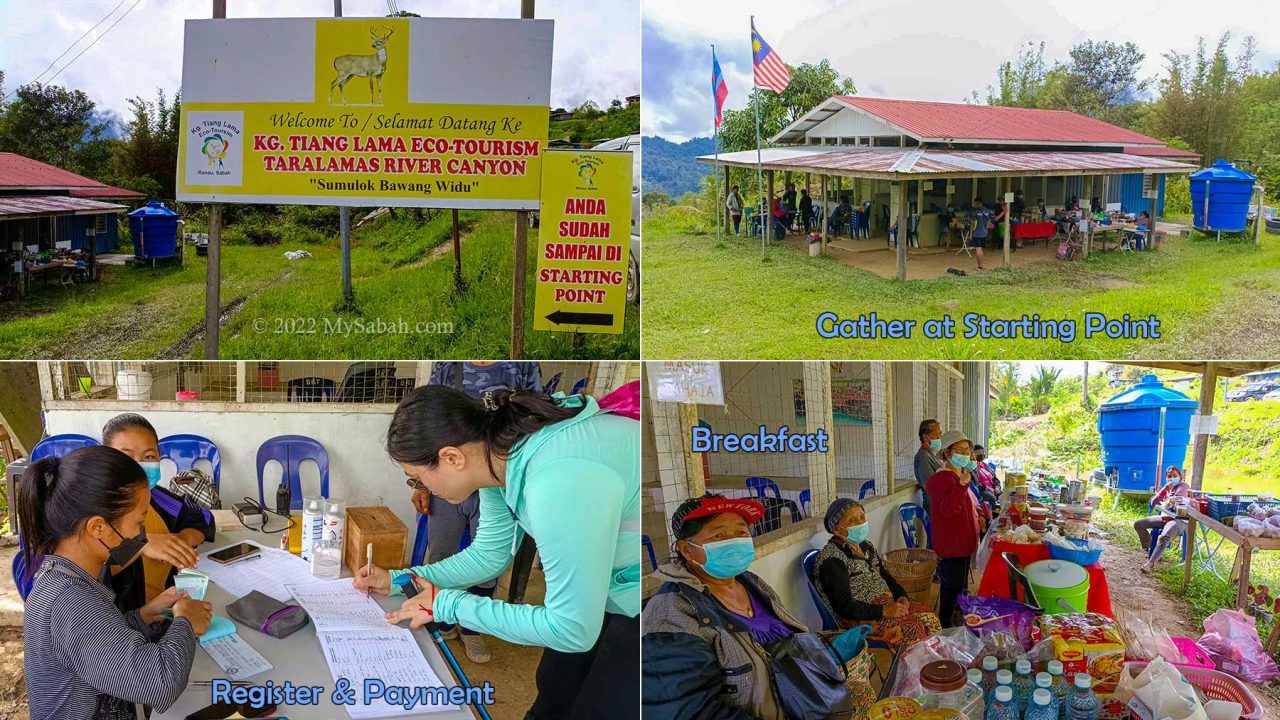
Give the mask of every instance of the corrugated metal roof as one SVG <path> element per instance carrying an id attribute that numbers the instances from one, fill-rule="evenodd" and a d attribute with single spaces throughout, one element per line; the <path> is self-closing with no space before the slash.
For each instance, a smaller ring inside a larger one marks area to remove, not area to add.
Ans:
<path id="1" fill-rule="evenodd" d="M 137 199 L 146 198 L 145 194 L 134 191 L 113 186 L 106 186 L 102 188 L 92 188 L 72 190 L 69 193 L 71 197 L 82 198 L 105 199 Z"/>
<path id="2" fill-rule="evenodd" d="M 921 142 L 987 142 L 1099 145 L 1164 145 L 1159 140 L 1092 118 L 1067 111 L 1034 109 L 854 96 L 834 96 L 786 128 L 774 138 L 774 142 L 802 142 L 806 132 L 845 106 L 871 115 L 891 124 Z"/>
<path id="3" fill-rule="evenodd" d="M 0 196 L 0 218 L 8 220 L 15 219 L 53 216 L 98 214 L 116 212 L 126 209 L 125 206 L 88 199 L 62 196 Z"/>
<path id="4" fill-rule="evenodd" d="M 107 186 L 102 183 L 50 165 L 17 154 L 0 152 L 0 188 L 62 189 L 79 188 L 102 188 Z"/>
<path id="5" fill-rule="evenodd" d="M 901 178 L 905 176 L 936 175 L 968 176 L 982 174 L 1027 175 L 1032 176 L 1062 174 L 1117 174 L 1147 171 L 1167 173 L 1191 173 L 1196 166 L 1164 159 L 1116 152 L 1083 152 L 961 151 L 923 150 L 916 148 L 879 148 L 793 147 L 762 150 L 762 164 L 766 169 L 823 172 L 836 175 Z M 756 151 L 750 150 L 719 155 L 719 163 L 749 168 L 756 163 Z M 700 156 L 699 161 L 716 164 L 715 155 Z"/>
<path id="6" fill-rule="evenodd" d="M 1127 147 L 1123 148 L 1125 153 L 1135 155 L 1147 157 L 1180 158 L 1197 159 L 1201 156 L 1197 153 L 1174 148 L 1164 147 Z"/>

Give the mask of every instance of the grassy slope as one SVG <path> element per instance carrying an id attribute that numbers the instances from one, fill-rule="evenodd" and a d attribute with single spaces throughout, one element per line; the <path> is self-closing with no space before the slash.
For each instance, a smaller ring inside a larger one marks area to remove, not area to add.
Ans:
<path id="1" fill-rule="evenodd" d="M 1257 246 L 1173 239 L 1160 252 L 1093 255 L 1086 264 L 1045 263 L 1036 267 L 906 283 L 890 280 L 824 258 L 812 259 L 791 248 L 772 247 L 762 255 L 756 241 L 734 238 L 718 244 L 712 235 L 683 233 L 673 224 L 646 217 L 644 287 L 647 355 L 666 358 L 838 358 L 1099 359 L 1184 357 L 1191 347 L 1195 356 L 1252 357 L 1280 353 L 1280 336 L 1257 327 L 1268 320 L 1252 311 L 1260 301 L 1270 303 L 1280 294 L 1280 243 L 1270 237 Z M 943 316 L 948 302 L 959 304 L 952 317 L 978 311 L 994 318 L 1014 318 L 1033 312 L 1045 318 L 1081 320 L 1084 312 L 1103 312 L 1109 317 L 1158 315 L 1164 335 L 1160 340 L 1077 339 L 1074 344 L 1027 339 L 931 340 L 922 337 L 918 323 L 915 338 L 897 341 L 824 340 L 813 329 L 817 314 L 830 310 L 847 319 L 875 310 L 881 318 L 927 320 Z M 1133 286 L 1115 288 L 1115 278 L 1130 280 Z"/>
<path id="2" fill-rule="evenodd" d="M 253 296 L 222 329 L 223 358 L 496 358 L 509 356 L 513 217 L 508 213 L 479 214 L 465 240 L 462 254 L 467 290 L 460 298 L 453 297 L 451 252 L 425 261 L 432 248 L 448 241 L 447 219 L 419 225 L 404 218 L 385 220 L 354 235 L 353 280 L 360 314 L 342 313 L 345 319 L 453 322 L 454 335 L 379 335 L 375 343 L 369 335 L 274 334 L 275 318 L 316 318 L 320 328 L 324 318 L 340 317 L 333 309 L 340 296 L 339 251 L 335 244 L 306 247 L 315 256 L 291 262 L 282 257 L 286 247 L 227 246 L 223 254 L 223 303 L 244 295 Z M 20 305 L 0 326 L 0 355 L 31 358 L 67 357 L 153 358 L 203 319 L 205 259 L 189 254 L 186 268 L 111 268 L 102 282 L 69 291 L 52 287 Z M 573 349 L 570 335 L 526 331 L 526 355 L 532 358 L 634 358 L 639 352 L 639 312 L 629 307 L 625 332 L 621 336 L 589 335 L 580 349 Z M 537 238 L 530 233 L 526 327 L 531 327 Z M 255 332 L 254 320 L 264 321 L 268 332 Z"/>

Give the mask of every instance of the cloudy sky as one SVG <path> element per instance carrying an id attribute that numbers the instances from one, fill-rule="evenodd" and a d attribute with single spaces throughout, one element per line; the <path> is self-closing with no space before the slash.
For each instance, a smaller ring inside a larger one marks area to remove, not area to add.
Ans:
<path id="1" fill-rule="evenodd" d="M 1147 56 L 1139 75 L 1154 78 L 1161 73 L 1164 52 L 1193 53 L 1197 35 L 1205 35 L 1212 44 L 1223 31 L 1231 30 L 1236 38 L 1253 33 L 1259 43 L 1258 65 L 1271 66 L 1280 60 L 1280 14 L 1275 0 L 1022 0 L 894 0 L 890 2 L 848 2 L 844 0 L 789 0 L 785 2 L 760 2 L 756 0 L 645 0 L 643 7 L 643 133 L 678 140 L 711 133 L 710 46 L 714 42 L 729 89 L 728 107 L 742 108 L 751 90 L 750 15 L 755 14 L 757 30 L 788 65 L 830 59 L 835 68 L 854 80 L 861 95 L 960 102 L 994 82 L 999 63 L 1016 58 L 1020 45 L 1046 42 L 1046 59 L 1064 58 L 1072 45 L 1085 39 L 1134 42 Z"/>
<path id="2" fill-rule="evenodd" d="M 57 77 L 54 83 L 84 90 L 99 106 L 123 114 L 128 110 L 127 98 L 140 95 L 151 98 L 158 86 L 171 93 L 180 86 L 183 20 L 210 17 L 212 2 L 205 0 L 0 0 L 0 70 L 4 70 L 6 92 L 37 77 L 59 54 L 119 4 L 117 12 L 58 62 L 55 70 L 70 60 L 136 2 L 137 6 L 104 37 Z M 610 99 L 634 94 L 640 90 L 639 0 L 537 0 L 536 17 L 556 19 L 552 104 L 573 107 L 590 98 L 605 107 Z M 519 17 L 519 0 L 397 0 L 398 9 L 429 16 L 456 17 Z M 227 0 L 228 18 L 331 16 L 334 4 L 329 0 Z M 387 0 L 344 0 L 343 9 L 347 17 L 386 15 Z"/>

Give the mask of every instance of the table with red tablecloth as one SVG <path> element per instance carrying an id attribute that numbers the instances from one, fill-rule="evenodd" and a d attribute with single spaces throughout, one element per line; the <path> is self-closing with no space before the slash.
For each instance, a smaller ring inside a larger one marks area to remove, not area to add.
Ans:
<path id="1" fill-rule="evenodd" d="M 1009 571 L 1002 557 L 1002 553 L 1009 552 L 1017 556 L 1024 568 L 1031 563 L 1050 558 L 1048 545 L 1042 543 L 1028 544 L 1004 542 L 996 540 L 991 543 L 991 550 L 977 594 L 981 596 L 1009 597 Z M 1099 564 L 1084 567 L 1089 576 L 1089 589 L 1087 601 L 1087 611 L 1112 617 L 1112 606 L 1108 587 L 1103 567 Z"/>
<path id="2" fill-rule="evenodd" d="M 1013 225 L 1013 238 L 1018 241 L 1052 238 L 1056 230 L 1056 225 L 1052 222 L 1028 222 Z"/>

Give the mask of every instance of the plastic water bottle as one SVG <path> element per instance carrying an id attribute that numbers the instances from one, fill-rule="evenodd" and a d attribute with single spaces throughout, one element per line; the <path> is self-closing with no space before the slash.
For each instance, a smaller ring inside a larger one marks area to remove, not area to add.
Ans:
<path id="1" fill-rule="evenodd" d="M 976 668 L 969 668 L 966 673 L 967 683 L 971 692 L 977 697 L 977 701 L 973 705 L 970 712 L 965 713 L 967 716 L 976 720 L 985 716 L 985 706 L 987 702 L 987 697 L 983 687 L 983 670 Z"/>
<path id="2" fill-rule="evenodd" d="M 1023 720 L 1056 720 L 1056 712 L 1053 705 L 1056 699 L 1048 688 L 1039 688 L 1034 691 L 1031 701 Z"/>
<path id="3" fill-rule="evenodd" d="M 1035 675 L 1035 682 L 1036 690 L 1047 690 L 1051 699 L 1050 705 L 1052 712 L 1049 720 L 1058 720 L 1060 703 L 1052 688 L 1053 682 L 1053 676 L 1047 672 L 1040 672 Z M 1036 693 L 1033 691 L 1032 699 L 1028 702 L 1027 709 L 1029 713 L 1035 702 L 1035 697 Z"/>
<path id="4" fill-rule="evenodd" d="M 345 521 L 346 509 L 344 500 L 337 498 L 332 498 L 326 501 L 322 523 L 323 533 L 323 542 L 330 547 L 337 547 L 340 552 L 345 540 Z"/>
<path id="5" fill-rule="evenodd" d="M 300 554 L 302 558 L 310 562 L 312 547 L 322 537 L 324 499 L 319 496 L 304 497 L 304 501 L 301 520 L 301 549 Z"/>
<path id="6" fill-rule="evenodd" d="M 997 657 L 993 655 L 988 655 L 983 657 L 982 666 L 982 685 L 984 692 L 984 700 L 989 704 L 992 700 L 992 695 L 998 683 L 996 677 L 999 661 Z"/>
<path id="7" fill-rule="evenodd" d="M 1061 662 L 1057 660 L 1051 660 L 1048 664 L 1048 671 L 1052 678 L 1052 688 L 1057 700 L 1058 720 L 1066 720 L 1068 704 L 1067 700 L 1070 690 L 1070 686 L 1064 675 L 1064 668 Z"/>
<path id="8" fill-rule="evenodd" d="M 993 701 L 986 708 L 984 720 L 1020 720 L 1021 716 L 1018 706 L 1014 703 L 1012 688 L 1006 685 L 998 685 L 993 694 Z"/>
<path id="9" fill-rule="evenodd" d="M 338 579 L 341 575 L 343 550 L 345 537 L 345 502 L 338 499 L 332 499 L 325 503 L 324 515 L 322 521 L 322 534 L 318 542 L 313 544 L 311 552 L 311 571 L 313 576 L 322 579 Z"/>
<path id="10" fill-rule="evenodd" d="M 1014 698 L 1019 708 L 1025 708 L 1030 703 L 1032 692 L 1035 688 L 1035 682 L 1031 674 L 1032 668 L 1029 660 L 1023 659 L 1017 661 L 1015 665 L 1016 673 L 1012 685 L 1014 692 Z"/>
<path id="11" fill-rule="evenodd" d="M 1074 679 L 1074 686 L 1068 697 L 1068 709 L 1067 716 L 1068 720 L 1097 720 L 1100 707 L 1099 701 L 1092 688 L 1093 682 L 1091 676 L 1084 673 L 1077 673 Z"/>

